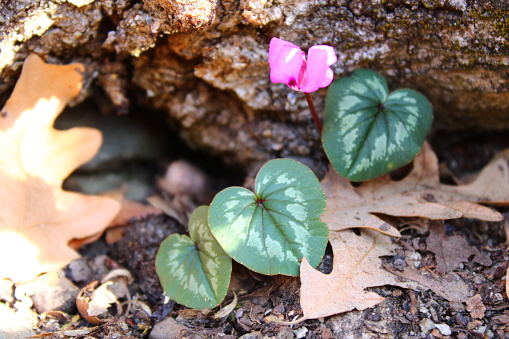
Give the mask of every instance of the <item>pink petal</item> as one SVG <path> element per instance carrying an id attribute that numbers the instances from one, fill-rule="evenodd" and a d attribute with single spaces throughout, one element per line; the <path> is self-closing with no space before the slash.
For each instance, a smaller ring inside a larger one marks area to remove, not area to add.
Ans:
<path id="1" fill-rule="evenodd" d="M 284 40 L 276 38 L 272 38 L 270 43 L 269 50 L 270 80 L 274 83 L 284 83 L 290 86 L 297 83 L 299 74 L 304 60 L 304 54 L 298 46 Z"/>
<path id="2" fill-rule="evenodd" d="M 277 56 L 281 50 L 283 46 L 290 45 L 290 46 L 294 46 L 298 48 L 299 47 L 287 41 L 277 38 L 273 37 L 270 42 L 269 47 L 269 62 L 272 62 Z"/>
<path id="3" fill-rule="evenodd" d="M 333 81 L 333 72 L 329 66 L 333 64 L 337 61 L 337 58 L 332 47 L 324 45 L 318 45 L 310 48 L 308 52 L 306 81 L 300 88 L 301 91 L 308 93 L 313 92 L 321 88 L 327 87 Z"/>

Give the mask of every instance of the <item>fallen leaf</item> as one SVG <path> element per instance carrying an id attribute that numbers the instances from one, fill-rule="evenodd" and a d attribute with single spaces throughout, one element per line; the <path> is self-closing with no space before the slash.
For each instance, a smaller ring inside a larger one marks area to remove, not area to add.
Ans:
<path id="1" fill-rule="evenodd" d="M 461 262 L 468 262 L 470 257 L 473 256 L 473 261 L 484 266 L 490 266 L 492 263 L 491 259 L 476 248 L 469 245 L 464 237 L 459 235 L 451 236 L 447 236 L 444 228 L 443 221 L 432 221 L 430 224 L 430 235 L 427 237 L 426 242 L 427 250 L 434 252 L 437 263 L 437 271 L 442 275 L 457 269 Z"/>
<path id="2" fill-rule="evenodd" d="M 401 281 L 397 277 L 381 267 L 380 257 L 392 255 L 395 247 L 392 243 L 390 237 L 380 233 L 364 229 L 358 237 L 351 229 L 338 232 L 330 232 L 329 239 L 334 253 L 333 270 L 330 274 L 324 274 L 311 267 L 305 258 L 302 263 L 300 271 L 301 283 L 301 292 L 300 301 L 304 316 L 298 322 L 305 320 L 323 317 L 349 311 L 354 309 L 361 310 L 374 306 L 385 299 L 381 296 L 365 289 L 370 287 L 390 285 L 417 289 L 418 283 Z"/>
<path id="3" fill-rule="evenodd" d="M 327 198 L 327 204 L 326 211 L 321 220 L 328 224 L 330 230 L 335 231 L 351 228 L 368 228 L 394 236 L 400 236 L 398 231 L 376 214 L 382 214 L 401 217 L 406 216 L 423 217 L 438 220 L 466 217 L 490 221 L 499 221 L 504 218 L 501 214 L 488 207 L 477 204 L 491 202 L 499 204 L 509 204 L 509 169 L 506 161 L 501 159 L 489 164 L 471 184 L 462 186 L 453 186 L 441 184 L 439 180 L 438 162 L 436 156 L 429 145 L 425 144 L 422 150 L 414 159 L 413 168 L 407 176 L 400 181 L 392 180 L 389 175 L 362 183 L 359 187 L 355 187 L 346 179 L 338 175 L 334 170 L 330 169 L 321 183 Z"/>
<path id="4" fill-rule="evenodd" d="M 119 213 L 115 217 L 110 223 L 111 226 L 126 225 L 130 221 L 134 219 L 141 219 L 146 217 L 150 215 L 158 215 L 163 213 L 161 210 L 155 207 L 126 199 L 122 199 L 120 202 L 121 206 Z"/>
<path id="5" fill-rule="evenodd" d="M 175 200 L 171 201 L 165 198 L 158 195 L 153 195 L 146 199 L 149 204 L 155 208 L 161 210 L 167 215 L 173 218 L 183 225 L 187 225 L 189 217 L 182 212 L 185 208 L 178 208 L 183 206 L 181 205 L 177 206 L 173 203 Z M 188 210 L 193 210 L 197 207 L 195 205 L 193 208 Z M 190 205 L 186 206 L 194 205 L 191 202 Z"/>
<path id="6" fill-rule="evenodd" d="M 9 278 L 14 281 L 26 281 L 43 272 L 59 268 L 80 256 L 67 245 L 73 238 L 84 238 L 101 231 L 118 212 L 119 204 L 111 199 L 68 192 L 61 189 L 62 180 L 79 166 L 92 158 L 98 150 L 102 141 L 101 132 L 88 128 L 73 128 L 64 132 L 53 129 L 53 122 L 69 101 L 80 92 L 83 67 L 80 63 L 63 66 L 46 64 L 37 55 L 31 54 L 25 61 L 21 75 L 12 94 L 0 114 L 0 143 L 2 150 L 0 159 L 0 278 Z"/>
<path id="7" fill-rule="evenodd" d="M 163 213 L 159 208 L 126 199 L 124 195 L 124 189 L 107 192 L 104 196 L 106 196 L 115 199 L 121 204 L 119 212 L 110 223 L 105 233 L 105 240 L 107 244 L 111 244 L 117 242 L 123 237 L 124 231 L 129 222 L 133 220 L 146 218 L 150 215 L 158 215 Z"/>
<path id="8" fill-rule="evenodd" d="M 464 302 L 472 295 L 472 291 L 468 284 L 467 284 L 457 276 L 435 276 L 428 272 L 424 273 L 414 269 L 407 267 L 402 271 L 394 270 L 388 267 L 385 268 L 398 277 L 399 277 L 413 281 L 424 287 L 428 288 L 435 293 L 451 302 L 458 303 Z"/>
<path id="9" fill-rule="evenodd" d="M 480 294 L 476 294 L 476 295 L 466 300 L 466 310 L 470 313 L 471 317 L 475 318 L 480 319 L 484 318 L 486 310 L 486 306 L 483 304 L 481 295 Z"/>

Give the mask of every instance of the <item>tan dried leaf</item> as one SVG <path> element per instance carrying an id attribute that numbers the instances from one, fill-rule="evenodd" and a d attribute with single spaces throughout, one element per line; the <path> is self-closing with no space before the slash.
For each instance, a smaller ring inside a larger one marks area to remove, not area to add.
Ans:
<path id="1" fill-rule="evenodd" d="M 305 316 L 298 321 L 323 317 L 349 311 L 354 309 L 361 310 L 371 307 L 383 301 L 383 297 L 373 292 L 364 290 L 369 287 L 390 285 L 408 288 L 417 288 L 417 283 L 400 281 L 397 277 L 381 267 L 380 257 L 392 255 L 394 247 L 390 237 L 380 233 L 364 229 L 359 236 L 349 229 L 337 232 L 330 232 L 329 239 L 334 252 L 333 271 L 329 274 L 324 274 L 311 267 L 308 262 L 304 259 L 301 265 L 300 273 L 301 281 L 301 293 L 300 302 Z"/>
<path id="2" fill-rule="evenodd" d="M 359 187 L 355 187 L 346 179 L 338 175 L 334 170 L 330 169 L 321 183 L 327 198 L 327 209 L 321 220 L 328 224 L 330 230 L 335 231 L 351 228 L 368 228 L 394 236 L 399 236 L 399 232 L 393 227 L 376 215 L 381 214 L 402 217 L 422 217 L 438 220 L 466 217 L 490 221 L 499 221 L 503 219 L 502 215 L 488 207 L 478 204 L 490 202 L 506 205 L 509 201 L 509 169 L 506 161 L 501 159 L 489 164 L 472 184 L 461 186 L 453 186 L 441 184 L 439 180 L 438 162 L 436 156 L 429 145 L 425 144 L 422 150 L 414 159 L 413 168 L 406 177 L 398 181 L 392 180 L 388 175 L 362 183 Z"/>
<path id="3" fill-rule="evenodd" d="M 80 92 L 83 67 L 80 63 L 63 66 L 46 64 L 35 54 L 26 58 L 21 75 L 11 96 L 2 110 L 0 118 L 0 143 L 2 149 L 0 159 L 0 278 L 9 278 L 14 281 L 29 280 L 43 272 L 61 267 L 80 255 L 67 245 L 73 238 L 84 238 L 101 231 L 118 212 L 119 204 L 111 199 L 66 192 L 61 189 L 62 181 L 79 166 L 92 158 L 98 150 L 102 141 L 101 132 L 88 128 L 74 128 L 63 132 L 53 129 L 54 121 L 69 101 Z"/>

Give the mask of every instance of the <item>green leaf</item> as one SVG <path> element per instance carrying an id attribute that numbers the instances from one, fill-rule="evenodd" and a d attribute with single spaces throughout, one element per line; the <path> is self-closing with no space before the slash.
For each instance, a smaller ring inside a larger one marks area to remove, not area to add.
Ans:
<path id="1" fill-rule="evenodd" d="M 422 147 L 427 133 L 431 127 L 433 116 L 431 103 L 421 94 L 409 89 L 401 89 L 388 94 L 387 82 L 373 70 L 361 69 L 353 72 L 351 76 L 339 79 L 329 87 L 325 107 L 322 141 L 326 153 L 336 171 L 341 175 L 353 181 L 363 181 L 383 175 L 410 162 Z"/>
<path id="2" fill-rule="evenodd" d="M 223 301 L 229 287 L 232 265 L 231 258 L 227 255 L 210 232 L 207 220 L 208 206 L 200 206 L 192 214 L 189 221 L 189 228 L 190 238 L 186 235 L 173 234 L 163 241 L 156 256 L 156 270 L 163 288 L 169 298 L 185 306 L 196 309 L 213 308 Z"/>
<path id="3" fill-rule="evenodd" d="M 295 161 L 287 159 L 276 159 L 265 164 L 258 173 L 255 183 L 255 193 L 240 187 L 230 187 L 218 193 L 210 205 L 209 218 L 210 229 L 225 251 L 234 259 L 254 271 L 268 275 L 281 274 L 299 276 L 300 260 L 305 256 L 314 268 L 319 264 L 323 256 L 328 239 L 327 225 L 320 221 L 320 216 L 325 212 L 325 196 L 318 180 L 309 168 Z"/>

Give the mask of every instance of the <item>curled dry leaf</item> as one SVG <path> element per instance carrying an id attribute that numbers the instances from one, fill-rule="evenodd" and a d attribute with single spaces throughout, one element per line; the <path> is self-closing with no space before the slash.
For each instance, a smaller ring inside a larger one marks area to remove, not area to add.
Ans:
<path id="1" fill-rule="evenodd" d="M 349 181 L 330 169 L 321 183 L 327 198 L 327 204 L 326 213 L 322 216 L 321 220 L 328 224 L 330 230 L 335 231 L 351 228 L 368 228 L 394 236 L 399 236 L 399 232 L 393 227 L 376 215 L 381 214 L 401 217 L 406 216 L 423 217 L 438 220 L 466 217 L 490 221 L 499 221 L 504 218 L 501 214 L 478 203 L 488 203 L 505 204 L 509 203 L 509 169 L 506 161 L 501 159 L 489 164 L 471 184 L 462 186 L 453 186 L 441 184 L 439 178 L 439 170 L 437 158 L 429 145 L 425 144 L 422 150 L 414 159 L 413 168 L 407 176 L 399 181 L 392 180 L 388 175 L 362 183 L 359 187 L 354 187 Z"/>
<path id="2" fill-rule="evenodd" d="M 118 316 L 123 311 L 119 300 L 123 298 L 127 299 L 128 305 L 126 312 L 128 314 L 131 300 L 128 285 L 133 280 L 130 272 L 124 269 L 115 269 L 107 274 L 102 280 L 100 287 L 98 281 L 94 281 L 83 288 L 80 292 L 76 300 L 76 304 L 79 312 L 88 322 L 94 325 L 98 325 L 104 323 L 110 316 L 108 311 L 112 304 L 116 304 Z"/>
<path id="3" fill-rule="evenodd" d="M 238 302 L 238 298 L 236 293 L 233 290 L 232 292 L 234 298 L 230 303 L 220 310 L 213 315 L 214 320 L 215 319 L 219 319 L 228 316 L 236 307 Z"/>
<path id="4" fill-rule="evenodd" d="M 98 281 L 93 281 L 81 289 L 81 290 L 76 300 L 77 309 L 82 316 L 86 320 L 90 323 L 96 325 L 102 324 L 104 322 L 95 315 L 89 315 L 88 310 L 88 305 L 95 290 L 98 287 L 99 283 Z"/>
<path id="5" fill-rule="evenodd" d="M 73 238 L 85 238 L 103 230 L 118 212 L 119 204 L 111 199 L 68 192 L 61 189 L 62 181 L 79 166 L 91 159 L 99 149 L 102 139 L 100 132 L 89 128 L 75 128 L 61 132 L 53 128 L 54 121 L 69 101 L 80 92 L 83 67 L 80 63 L 63 66 L 46 64 L 36 55 L 30 55 L 25 61 L 21 75 L 11 96 L 2 110 L 0 117 L 0 143 L 2 150 L 0 157 L 0 278 L 9 278 L 14 281 L 26 281 L 43 272 L 61 267 L 80 255 L 67 245 Z"/>

